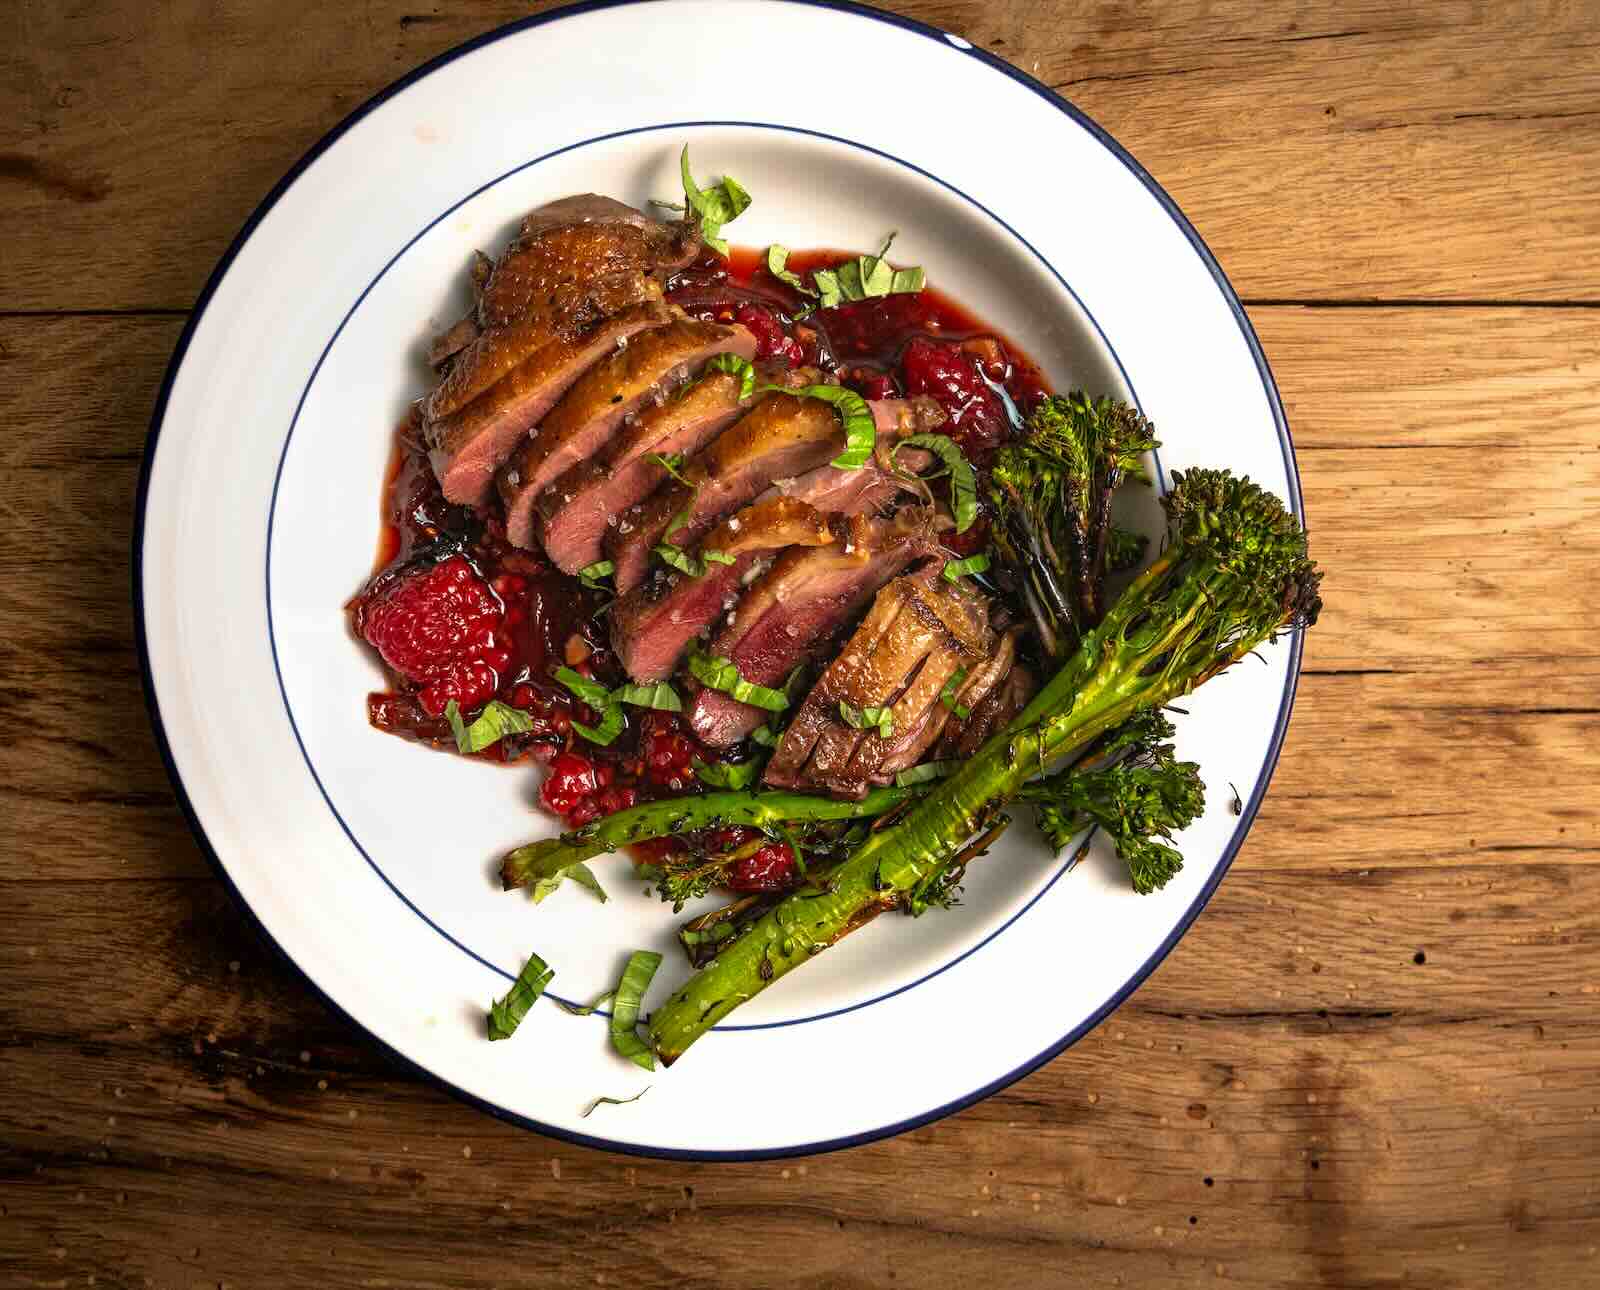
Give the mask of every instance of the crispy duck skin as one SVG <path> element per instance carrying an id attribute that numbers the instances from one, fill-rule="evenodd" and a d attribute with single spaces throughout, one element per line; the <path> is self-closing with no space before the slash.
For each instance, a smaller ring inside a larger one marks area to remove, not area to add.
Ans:
<path id="1" fill-rule="evenodd" d="M 498 490 L 505 507 L 507 535 L 514 544 L 527 547 L 535 542 L 536 503 L 541 493 L 586 461 L 606 453 L 628 417 L 650 403 L 663 403 L 715 355 L 726 353 L 749 359 L 755 351 L 755 338 L 747 329 L 684 318 L 641 334 L 586 371 L 514 451 L 497 475 Z M 566 571 L 575 573 L 582 563 Z"/>
<path id="2" fill-rule="evenodd" d="M 958 702 L 971 710 L 965 721 L 952 718 L 947 722 L 935 747 L 932 760 L 965 760 L 971 757 L 994 732 L 1002 728 L 1024 709 L 1038 689 L 1038 682 L 1032 671 L 1020 661 L 1015 661 L 998 683 L 974 701 L 963 696 Z"/>
<path id="3" fill-rule="evenodd" d="M 845 519 L 826 515 L 803 503 L 779 496 L 753 505 L 710 532 L 700 550 L 715 550 L 734 559 L 731 564 L 707 563 L 705 572 L 697 576 L 661 567 L 630 594 L 617 600 L 610 614 L 612 644 L 627 673 L 638 682 L 660 681 L 671 675 L 691 642 L 734 605 L 743 581 L 772 553 L 787 547 L 828 546 L 845 540 Z"/>
<path id="4" fill-rule="evenodd" d="M 947 682 L 963 668 L 971 675 L 995 650 L 995 639 L 988 626 L 988 602 L 978 593 L 941 579 L 942 560 L 934 560 L 892 582 L 881 591 L 866 619 L 811 691 L 779 745 L 767 769 L 764 782 L 777 787 L 817 786 L 842 797 L 860 798 L 882 773 L 885 760 L 906 750 L 896 745 L 908 733 L 921 731 Z M 893 729 L 887 738 L 876 729 L 858 730 L 841 715 L 841 702 L 856 710 L 888 708 Z"/>
<path id="5" fill-rule="evenodd" d="M 562 199 L 528 213 L 517 236 L 482 283 L 475 314 L 479 335 L 457 351 L 443 379 L 428 400 L 426 410 L 430 418 L 442 418 L 460 409 L 541 347 L 558 338 L 573 340 L 606 316 L 660 295 L 663 276 L 691 260 L 699 247 L 698 227 L 687 222 L 661 223 L 613 199 L 587 194 Z"/>
<path id="6" fill-rule="evenodd" d="M 632 590 L 647 574 L 652 547 L 663 541 L 689 546 L 721 519 L 767 490 L 824 466 L 844 449 L 844 430 L 832 407 L 821 400 L 771 393 L 684 467 L 686 483 L 666 488 L 627 511 L 607 537 L 604 549 L 616 565 L 615 584 L 620 594 Z M 901 436 L 942 425 L 946 416 L 931 399 L 872 401 L 870 405 L 881 432 Z M 682 513 L 681 521 L 669 536 L 666 525 Z"/>
<path id="7" fill-rule="evenodd" d="M 906 507 L 887 520 L 860 511 L 850 519 L 844 542 L 823 548 L 788 550 L 747 588 L 707 648 L 712 655 L 731 658 L 745 679 L 771 687 L 780 686 L 796 665 L 822 660 L 837 646 L 839 638 L 875 593 L 915 561 L 942 553 L 934 537 L 935 517 L 923 507 Z M 700 689 L 689 706 L 687 721 L 699 739 L 714 747 L 729 748 L 769 718 L 770 714 L 716 690 Z"/>
<path id="8" fill-rule="evenodd" d="M 493 493 L 495 472 L 527 434 L 585 371 L 624 341 L 674 321 L 669 306 L 657 300 L 628 309 L 605 319 L 578 340 L 556 340 L 536 351 L 480 397 L 451 415 L 423 423 L 434 471 L 448 500 L 460 504 L 483 505 Z"/>

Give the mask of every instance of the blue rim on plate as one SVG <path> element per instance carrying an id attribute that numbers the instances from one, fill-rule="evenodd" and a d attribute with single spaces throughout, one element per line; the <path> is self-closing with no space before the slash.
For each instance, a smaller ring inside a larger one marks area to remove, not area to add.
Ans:
<path id="1" fill-rule="evenodd" d="M 1055 1043 L 1002 1076 L 949 1103 L 892 1124 L 822 1142 L 746 1151 L 703 1151 L 643 1146 L 570 1131 L 508 1111 L 445 1080 L 378 1037 L 323 991 L 277 941 L 241 895 L 204 830 L 179 775 L 159 709 L 146 636 L 142 578 L 145 519 L 156 447 L 173 383 L 208 304 L 242 247 L 286 191 L 317 158 L 377 107 L 440 67 L 504 37 L 582 13 L 647 2 L 643 0 L 581 0 L 575 3 L 492 30 L 430 60 L 368 99 L 317 142 L 278 182 L 247 219 L 205 283 L 179 339 L 160 385 L 139 474 L 132 548 L 132 583 L 137 647 L 146 704 L 160 754 L 183 815 L 206 858 L 265 942 L 298 972 L 327 1008 L 368 1037 L 400 1065 L 477 1109 L 509 1122 L 576 1145 L 648 1157 L 683 1160 L 756 1160 L 809 1155 L 877 1141 L 940 1119 L 986 1098 L 1028 1074 L 1073 1044 L 1125 1001 L 1177 944 L 1225 876 L 1254 819 L 1278 761 L 1297 689 L 1303 645 L 1299 632 L 1292 635 L 1286 684 L 1262 772 L 1233 835 L 1207 883 L 1159 947 L 1107 1001 Z M 1304 522 L 1303 502 L 1290 433 L 1279 393 L 1258 340 L 1237 295 L 1208 247 L 1174 202 L 1144 168 L 1096 122 L 1046 86 L 997 57 L 933 26 L 846 0 L 784 0 L 788 3 L 840 11 L 895 26 L 954 48 L 1018 82 L 1082 126 L 1144 185 L 1191 244 L 1228 304 L 1255 363 L 1280 437 L 1292 510 Z M 955 960 L 976 951 L 1022 912 Z"/>

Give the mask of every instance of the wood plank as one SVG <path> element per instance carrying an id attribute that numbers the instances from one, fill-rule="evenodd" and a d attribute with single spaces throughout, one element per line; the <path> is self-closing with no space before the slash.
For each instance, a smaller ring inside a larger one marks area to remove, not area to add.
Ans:
<path id="1" fill-rule="evenodd" d="M 0 1224 L 0 1260 L 28 1284 L 201 1284 L 494 1286 L 514 1273 L 533 1284 L 831 1285 L 1074 1284 L 1191 1285 L 1198 1276 L 1249 1285 L 1503 1285 L 1513 1269 L 1530 1285 L 1568 1285 L 1600 1238 L 1591 1164 L 1600 1142 L 1594 1075 L 1600 1051 L 1594 981 L 1569 970 L 1600 941 L 1600 872 L 1557 865 L 1502 871 L 1491 865 L 1455 872 L 1449 896 L 1426 867 L 1384 877 L 1239 875 L 1135 999 L 1081 1044 L 990 1102 L 894 1141 L 801 1162 L 702 1167 L 643 1161 L 567 1147 L 500 1125 L 391 1070 L 316 1005 L 211 884 L 122 883 L 115 901 L 83 899 L 83 886 L 10 886 L 0 960 L 0 1171 L 7 1221 Z"/>
<path id="2" fill-rule="evenodd" d="M 1595 299 L 1600 256 L 1600 35 L 1592 6 L 1576 3 L 1489 5 L 1453 0 L 1409 7 L 1378 0 L 1300 0 L 1265 11 L 1242 0 L 1102 5 L 1088 0 L 911 0 L 902 10 L 960 33 L 1053 85 L 1112 131 L 1179 200 L 1247 298 Z M 290 164 L 358 103 L 419 63 L 498 24 L 550 6 L 508 0 L 421 8 L 398 0 L 308 7 L 289 24 L 270 6 L 178 0 L 152 15 L 136 5 L 21 4 L 17 37 L 0 56 L 0 245 L 7 247 L 0 310 L 186 308 L 244 218 Z"/>

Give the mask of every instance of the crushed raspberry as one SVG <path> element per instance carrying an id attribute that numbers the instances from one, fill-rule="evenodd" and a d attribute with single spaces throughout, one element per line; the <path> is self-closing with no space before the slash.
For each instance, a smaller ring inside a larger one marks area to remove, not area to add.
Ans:
<path id="1" fill-rule="evenodd" d="M 802 361 L 805 352 L 800 343 L 785 333 L 781 323 L 773 311 L 754 304 L 742 304 L 735 314 L 736 321 L 754 334 L 757 342 L 756 359 L 779 357 L 797 365 Z"/>
<path id="2" fill-rule="evenodd" d="M 548 775 L 541 787 L 540 794 L 542 803 L 555 814 L 569 818 L 572 811 L 598 789 L 599 782 L 594 763 L 577 752 L 566 751 L 552 758 Z"/>
<path id="3" fill-rule="evenodd" d="M 951 420 L 942 430 L 970 451 L 981 452 L 993 448 L 1009 433 L 1009 422 L 1000 399 L 981 377 L 978 357 L 953 344 L 935 342 L 917 336 L 907 344 L 901 360 L 908 395 L 929 395 L 939 403 Z"/>
<path id="4" fill-rule="evenodd" d="M 492 698 L 498 683 L 497 670 L 507 667 L 511 658 L 509 643 L 501 631 L 503 609 L 500 601 L 465 558 L 458 555 L 395 581 L 364 610 L 363 634 L 394 670 L 424 686 L 418 700 L 431 717 L 441 715 L 452 697 L 464 711 Z"/>
<path id="5" fill-rule="evenodd" d="M 733 862 L 729 869 L 726 886 L 735 892 L 755 892 L 779 890 L 791 884 L 796 871 L 795 857 L 790 845 L 782 843 L 770 843 Z"/>
<path id="6" fill-rule="evenodd" d="M 885 374 L 877 374 L 868 377 L 860 382 L 857 388 L 864 398 L 875 400 L 895 399 L 899 397 L 899 392 L 892 378 Z"/>
<path id="7" fill-rule="evenodd" d="M 708 854 L 719 854 L 733 851 L 760 836 L 759 830 L 746 826 L 732 825 L 704 830 L 700 835 L 700 844 Z"/>

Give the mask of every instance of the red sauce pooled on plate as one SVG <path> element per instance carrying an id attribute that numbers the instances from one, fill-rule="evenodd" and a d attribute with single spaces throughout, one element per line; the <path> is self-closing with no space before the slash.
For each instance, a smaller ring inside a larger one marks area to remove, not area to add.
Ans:
<path id="1" fill-rule="evenodd" d="M 527 713 L 533 729 L 505 736 L 472 757 L 508 764 L 534 759 L 549 765 L 540 801 L 571 827 L 647 799 L 700 790 L 692 760 L 744 762 L 748 747 L 719 752 L 699 744 L 675 714 L 625 707 L 622 734 L 604 747 L 576 734 L 573 722 L 597 727 L 601 717 L 553 678 L 563 664 L 609 689 L 626 682 L 599 616 L 609 596 L 557 571 L 541 555 L 509 546 L 497 506 L 484 511 L 449 504 L 441 494 L 415 423 L 399 426 L 388 471 L 375 573 L 347 607 L 355 633 L 376 646 L 384 665 L 388 687 L 367 696 L 369 722 L 378 729 L 458 752 L 444 705 L 453 698 L 468 725 L 492 698 Z M 837 373 L 842 383 L 873 399 L 925 394 L 939 402 L 950 418 L 944 429 L 980 471 L 1016 423 L 1050 389 L 1036 365 L 1015 345 L 935 288 L 849 303 L 805 315 L 810 298 L 768 272 L 764 251 L 735 247 L 727 260 L 710 251 L 670 281 L 667 298 L 697 318 L 746 325 L 758 337 L 758 359 L 776 356 Z M 855 258 L 835 250 L 791 252 L 787 268 L 809 283 L 811 272 Z M 760 890 L 789 860 L 775 853 L 749 865 L 750 890 Z M 986 545 L 987 520 L 946 543 L 966 555 Z"/>

